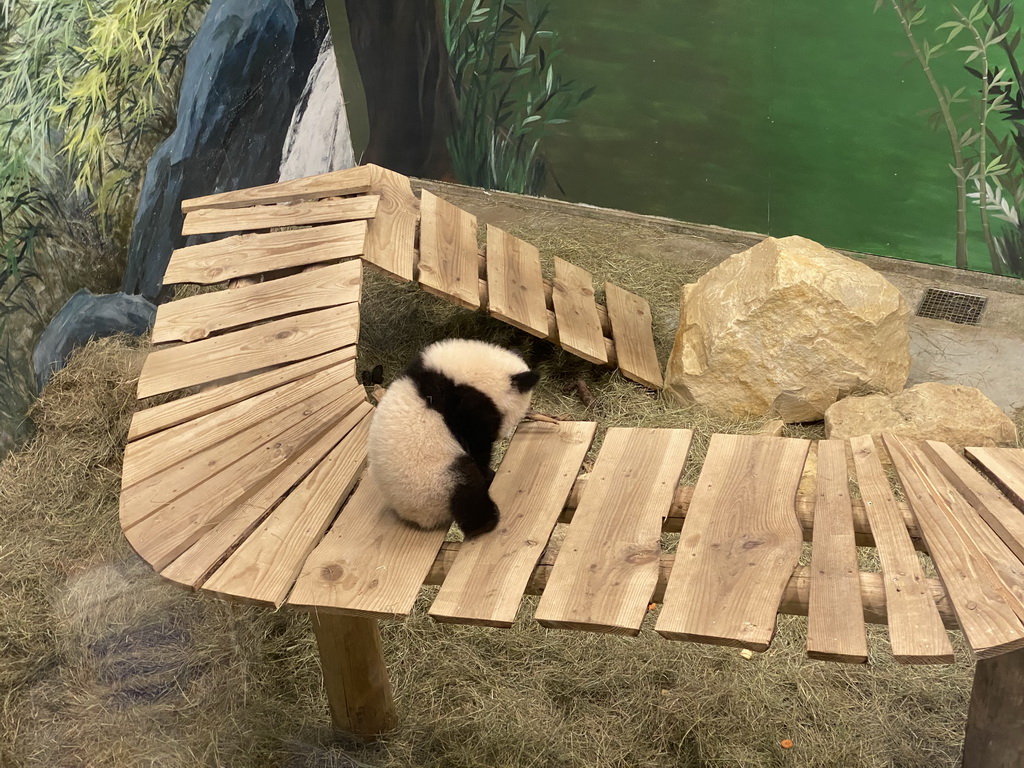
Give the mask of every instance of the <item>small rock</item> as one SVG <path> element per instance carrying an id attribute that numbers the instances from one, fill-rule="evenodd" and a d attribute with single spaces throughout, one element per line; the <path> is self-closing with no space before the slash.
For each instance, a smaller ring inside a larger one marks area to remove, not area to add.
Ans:
<path id="1" fill-rule="evenodd" d="M 685 403 L 699 403 L 729 418 L 755 418 L 772 413 L 787 422 L 819 421 L 830 404 L 853 393 L 869 391 L 899 392 L 905 385 L 910 367 L 909 344 L 909 307 L 898 290 L 871 268 L 804 238 L 790 237 L 781 239 L 769 238 L 715 267 L 693 284 L 684 287 L 679 325 L 666 374 L 666 392 Z"/>
<path id="2" fill-rule="evenodd" d="M 976 387 L 927 382 L 912 387 L 895 396 L 878 394 L 844 399 L 831 406 L 825 413 L 826 437 L 842 439 L 868 434 L 876 438 L 883 432 L 918 440 L 938 440 L 959 449 L 966 446 L 979 447 L 1017 444 L 1016 427 L 1011 419 Z"/>

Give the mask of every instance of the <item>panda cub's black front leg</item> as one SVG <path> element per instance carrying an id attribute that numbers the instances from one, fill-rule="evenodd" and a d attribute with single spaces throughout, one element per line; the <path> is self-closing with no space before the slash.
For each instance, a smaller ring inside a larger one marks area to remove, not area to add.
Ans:
<path id="1" fill-rule="evenodd" d="M 451 470 L 455 478 L 451 501 L 451 512 L 467 539 L 494 530 L 499 523 L 499 510 L 489 495 L 488 486 L 494 474 L 488 469 L 489 477 L 485 477 L 474 459 L 468 455 L 463 455 L 452 464 Z"/>

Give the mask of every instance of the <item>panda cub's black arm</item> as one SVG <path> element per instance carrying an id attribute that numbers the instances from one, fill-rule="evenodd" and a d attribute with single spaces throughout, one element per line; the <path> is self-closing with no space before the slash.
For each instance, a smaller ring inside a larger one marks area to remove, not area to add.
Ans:
<path id="1" fill-rule="evenodd" d="M 469 455 L 489 484 L 494 474 L 490 467 L 494 444 L 498 437 L 501 425 L 501 417 L 494 403 L 483 393 L 473 388 L 460 386 L 458 396 L 452 400 L 452 408 L 444 415 L 446 423 L 453 434 Z"/>

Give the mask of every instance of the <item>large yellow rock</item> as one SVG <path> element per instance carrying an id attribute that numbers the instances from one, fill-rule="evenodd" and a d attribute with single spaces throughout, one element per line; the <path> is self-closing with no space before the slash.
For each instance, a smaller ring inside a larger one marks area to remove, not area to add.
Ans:
<path id="1" fill-rule="evenodd" d="M 1008 445 L 1017 445 L 1016 429 L 1012 419 L 979 390 L 974 387 L 928 382 L 912 387 L 894 396 L 880 394 L 845 399 L 831 406 L 825 413 L 826 437 L 841 439 L 870 434 L 876 438 L 885 432 L 912 439 L 941 441 L 957 448 Z"/>
<path id="2" fill-rule="evenodd" d="M 909 370 L 909 307 L 897 289 L 869 267 L 799 236 L 779 239 L 769 238 L 721 263 L 693 284 L 684 286 L 679 326 L 667 371 L 665 391 L 682 402 L 702 404 L 723 415 L 742 418 L 773 414 L 788 422 L 820 420 L 829 406 L 846 395 L 868 392 L 898 392 L 905 386 Z"/>

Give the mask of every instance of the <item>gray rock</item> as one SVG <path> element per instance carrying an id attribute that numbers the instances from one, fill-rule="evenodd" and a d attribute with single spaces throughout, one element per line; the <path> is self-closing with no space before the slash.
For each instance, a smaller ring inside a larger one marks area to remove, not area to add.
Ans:
<path id="1" fill-rule="evenodd" d="M 133 226 L 122 291 L 156 300 L 162 289 L 162 277 L 173 249 L 186 243 L 180 234 L 183 217 L 180 206 L 183 199 L 277 181 L 282 147 L 298 99 L 307 82 L 328 28 L 323 0 L 239 0 L 214 0 L 187 55 L 174 133 L 158 147 L 149 164 Z"/>
<path id="2" fill-rule="evenodd" d="M 71 297 L 51 321 L 38 340 L 33 353 L 33 365 L 38 391 L 42 389 L 53 374 L 63 368 L 72 351 L 86 344 L 90 339 L 110 336 L 117 333 L 144 334 L 152 327 L 156 312 L 156 306 L 141 296 L 120 293 L 101 295 L 94 295 L 86 289 L 81 289 Z"/>

